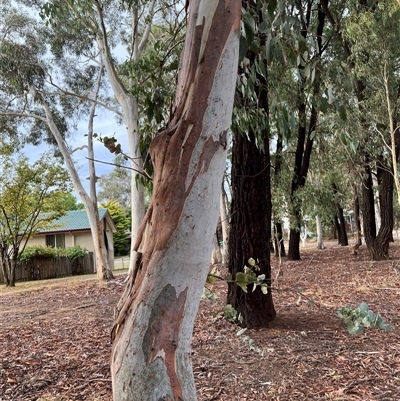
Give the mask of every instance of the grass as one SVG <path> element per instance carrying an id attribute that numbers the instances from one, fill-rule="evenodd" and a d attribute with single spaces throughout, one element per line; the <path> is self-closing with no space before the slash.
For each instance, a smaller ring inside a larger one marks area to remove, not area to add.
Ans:
<path id="1" fill-rule="evenodd" d="M 21 282 L 17 282 L 15 287 L 7 287 L 3 284 L 0 284 L 0 297 L 4 295 L 11 294 L 15 294 L 33 291 L 42 291 L 46 289 L 59 287 L 68 288 L 78 287 L 83 285 L 92 286 L 97 286 L 97 278 L 96 274 L 87 274 L 85 275 L 69 276 L 67 277 L 51 279 L 38 280 Z M 118 275 L 122 274 L 127 273 L 128 269 L 127 270 L 128 264 L 124 270 L 122 266 L 113 271 L 114 275 Z"/>
<path id="2" fill-rule="evenodd" d="M 15 287 L 7 287 L 3 284 L 0 284 L 0 296 L 11 294 L 15 294 L 32 291 L 41 291 L 48 288 L 67 287 L 77 287 L 83 284 L 91 286 L 97 286 L 97 279 L 96 274 L 87 274 L 85 275 L 71 276 L 60 278 L 40 280 L 17 282 Z M 130 259 L 129 256 L 117 257 L 114 262 L 115 267 L 113 273 L 116 275 L 127 273 L 128 271 Z"/>

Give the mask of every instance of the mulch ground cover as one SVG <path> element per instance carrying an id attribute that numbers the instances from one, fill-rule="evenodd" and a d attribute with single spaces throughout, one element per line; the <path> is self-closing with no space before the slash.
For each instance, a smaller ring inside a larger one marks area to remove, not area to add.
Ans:
<path id="1" fill-rule="evenodd" d="M 201 300 L 192 342 L 194 376 L 196 381 L 199 401 L 320 400 L 339 400 L 386 401 L 400 400 L 400 298 L 400 243 L 391 244 L 391 259 L 380 262 L 370 262 L 365 247 L 361 247 L 358 255 L 352 255 L 350 248 L 330 245 L 327 249 L 318 251 L 310 247 L 302 251 L 302 260 L 294 262 L 272 258 L 274 281 L 274 302 L 278 317 L 267 329 L 249 330 L 238 336 L 239 327 L 230 323 L 222 317 L 226 292 L 225 283 L 219 283 L 212 289 L 219 295 L 216 301 Z M 69 401 L 75 400 L 94 401 L 111 401 L 111 385 L 109 369 L 110 335 L 114 309 L 123 289 L 123 277 L 121 276 L 99 289 L 94 281 L 85 281 L 78 285 L 62 284 L 38 290 L 22 291 L 0 292 L 0 401 L 12 400 Z M 346 305 L 357 306 L 365 301 L 374 312 L 379 312 L 394 329 L 390 333 L 372 328 L 366 329 L 363 334 L 350 335 L 336 315 L 337 308 Z M 310 307 L 310 298 L 315 306 Z"/>

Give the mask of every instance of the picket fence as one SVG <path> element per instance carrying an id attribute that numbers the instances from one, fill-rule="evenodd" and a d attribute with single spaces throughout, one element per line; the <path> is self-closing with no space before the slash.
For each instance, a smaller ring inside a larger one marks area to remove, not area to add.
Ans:
<path id="1" fill-rule="evenodd" d="M 34 257 L 28 262 L 22 264 L 16 267 L 16 282 L 64 277 L 68 276 L 95 273 L 93 252 L 89 252 L 85 256 L 73 260 L 73 259 L 63 256 L 52 258 Z M 4 278 L 0 268 L 0 284 L 4 284 Z"/>

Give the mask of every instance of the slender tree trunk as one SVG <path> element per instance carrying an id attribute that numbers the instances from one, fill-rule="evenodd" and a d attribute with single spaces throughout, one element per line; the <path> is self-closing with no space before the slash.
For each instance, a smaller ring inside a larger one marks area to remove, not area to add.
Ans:
<path id="1" fill-rule="evenodd" d="M 280 220 L 275 219 L 274 226 L 274 238 L 275 254 L 277 257 L 281 257 L 286 256 L 282 226 L 282 224 Z M 282 134 L 283 133 L 279 132 L 277 138 L 275 158 L 275 167 L 274 172 L 275 184 L 276 186 L 280 185 L 281 178 L 280 178 L 282 167 L 282 161 L 283 141 Z"/>
<path id="2" fill-rule="evenodd" d="M 211 261 L 212 264 L 218 264 L 222 263 L 222 254 L 220 248 L 218 239 L 217 232 L 215 232 L 213 238 L 213 245 Z"/>
<path id="3" fill-rule="evenodd" d="M 320 218 L 317 214 L 316 218 L 316 222 L 317 240 L 317 249 L 325 249 L 325 247 L 323 241 L 323 234 L 322 223 Z"/>
<path id="4" fill-rule="evenodd" d="M 46 122 L 56 141 L 64 160 L 70 176 L 73 185 L 86 210 L 92 235 L 93 235 L 94 250 L 96 257 L 97 264 L 96 267 L 98 272 L 97 277 L 101 281 L 107 278 L 107 270 L 108 261 L 105 257 L 106 253 L 104 243 L 104 238 L 103 241 L 99 235 L 99 227 L 98 223 L 99 219 L 98 212 L 96 210 L 90 197 L 83 186 L 72 159 L 69 149 L 58 128 L 54 121 L 52 113 L 46 101 L 39 95 L 34 87 L 30 87 L 30 92 L 34 98 L 38 99 L 46 115 Z"/>
<path id="5" fill-rule="evenodd" d="M 92 102 L 88 118 L 88 158 L 90 178 L 90 195 L 91 205 L 93 209 L 93 214 L 90 218 L 95 229 L 92 233 L 95 250 L 97 277 L 99 281 L 107 280 L 113 278 L 108 256 L 108 253 L 105 244 L 103 229 L 100 222 L 97 198 L 96 183 L 97 180 L 96 175 L 94 159 L 93 134 L 94 132 L 93 125 L 95 114 L 96 104 Z M 98 80 L 95 92 L 93 98 L 97 100 L 103 73 L 103 67 L 101 67 L 98 76 Z"/>
<path id="6" fill-rule="evenodd" d="M 335 216 L 335 223 L 338 233 L 339 244 L 342 246 L 348 246 L 348 240 L 345 220 L 343 210 L 338 200 L 335 201 L 336 204 L 337 212 Z M 333 193 L 335 198 L 338 192 L 337 186 L 333 182 L 332 186 Z"/>
<path id="7" fill-rule="evenodd" d="M 215 0 L 190 0 L 189 5 L 189 18 L 186 39 L 180 67 L 175 105 L 169 124 L 153 141 L 150 150 L 155 170 L 153 196 L 140 229 L 135 249 L 141 252 L 118 308 L 118 315 L 113 328 L 114 339 L 111 363 L 114 401 L 147 401 L 151 400 L 196 401 L 196 393 L 190 358 L 190 345 L 193 326 L 205 280 L 207 276 L 212 245 L 212 237 L 217 223 L 220 187 L 225 164 L 238 61 L 241 4 L 237 1 Z"/>
<path id="8" fill-rule="evenodd" d="M 283 231 L 281 222 L 275 221 L 274 228 L 274 240 L 275 252 L 275 256 L 279 257 L 283 257 L 286 256 L 284 241 Z"/>
<path id="9" fill-rule="evenodd" d="M 362 240 L 361 235 L 362 231 L 361 228 L 360 207 L 359 202 L 358 191 L 356 186 L 354 186 L 354 201 L 353 205 L 354 215 L 354 220 L 356 236 L 356 245 L 361 246 L 362 244 Z"/>
<path id="10" fill-rule="evenodd" d="M 313 134 L 316 129 L 318 121 L 318 109 L 316 104 L 312 103 L 310 113 L 308 129 L 307 128 L 307 107 L 308 99 L 305 92 L 306 78 L 302 75 L 299 91 L 298 126 L 298 130 L 297 145 L 295 155 L 295 162 L 292 181 L 291 192 L 291 201 L 292 205 L 291 224 L 288 254 L 288 260 L 300 260 L 300 219 L 301 203 L 296 194 L 297 190 L 305 185 L 307 175 L 309 168 L 313 145 Z M 322 41 L 326 14 L 323 12 L 321 3 L 318 3 L 318 10 L 317 14 L 318 18 L 317 31 L 316 39 L 318 44 L 318 59 L 322 56 L 324 47 Z M 310 24 L 310 17 L 312 10 L 313 2 L 309 0 L 305 14 L 301 34 L 306 40 Z M 313 93 L 318 96 L 320 91 L 320 75 L 317 71 L 314 81 L 313 88 Z M 299 66 L 298 70 L 301 75 L 304 67 Z"/>
<path id="11" fill-rule="evenodd" d="M 228 210 L 227 203 L 228 205 L 226 192 L 224 186 L 224 181 L 223 181 L 221 190 L 220 201 L 220 210 L 221 224 L 223 244 L 222 251 L 222 267 L 226 267 L 228 259 L 229 252 L 228 241 L 229 243 L 228 237 L 229 233 L 228 229 L 229 223 Z"/>
<path id="12" fill-rule="evenodd" d="M 343 212 L 343 207 L 342 209 L 339 205 L 338 210 L 339 227 L 340 233 L 340 237 L 339 235 L 340 241 L 340 245 L 343 246 L 348 246 L 348 238 L 347 233 L 345 220 Z"/>

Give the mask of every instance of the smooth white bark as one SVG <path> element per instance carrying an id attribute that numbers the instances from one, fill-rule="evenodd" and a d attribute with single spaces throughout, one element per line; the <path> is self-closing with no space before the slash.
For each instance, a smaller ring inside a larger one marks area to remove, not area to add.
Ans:
<path id="1" fill-rule="evenodd" d="M 104 239 L 100 236 L 99 229 L 99 224 L 98 211 L 96 210 L 90 197 L 84 188 L 82 184 L 76 169 L 67 145 L 54 121 L 52 113 L 49 106 L 42 98 L 40 102 L 46 116 L 46 122 L 56 141 L 65 163 L 75 190 L 76 191 L 84 206 L 88 216 L 89 223 L 93 237 L 94 250 L 96 259 L 97 276 L 100 281 L 104 280 L 105 273 L 109 269 L 104 245 Z M 40 96 L 32 86 L 30 89 L 31 94 L 35 97 Z"/>
<path id="2" fill-rule="evenodd" d="M 140 262 L 125 291 L 113 332 L 115 336 L 111 364 L 114 401 L 196 401 L 196 393 L 190 358 L 190 345 L 194 322 L 207 273 L 212 246 L 212 239 L 218 218 L 220 189 L 227 151 L 226 141 L 231 119 L 239 50 L 240 3 L 235 1 L 193 0 L 189 3 L 189 23 L 179 78 L 175 107 L 172 118 L 166 129 L 157 136 L 150 147 L 155 168 L 154 191 L 152 200 L 139 234 L 140 248 L 143 252 Z M 211 25 L 215 34 L 209 35 Z M 215 6 L 218 2 L 218 16 Z M 201 78 L 207 72 L 207 78 Z"/>
<path id="3" fill-rule="evenodd" d="M 320 218 L 317 214 L 316 218 L 316 222 L 317 238 L 317 249 L 325 249 L 325 247 L 323 241 L 323 232 L 322 223 Z"/>

